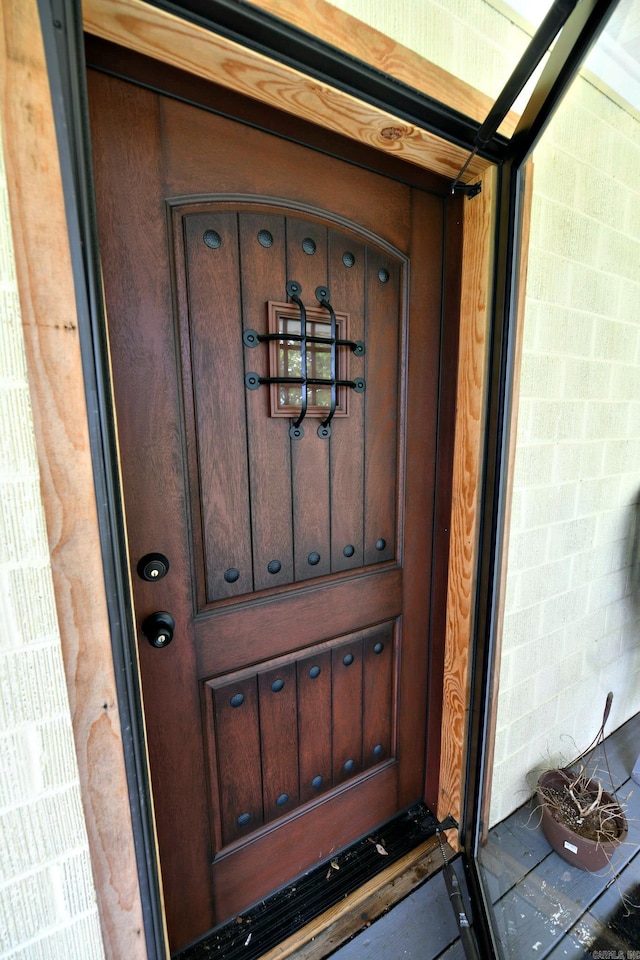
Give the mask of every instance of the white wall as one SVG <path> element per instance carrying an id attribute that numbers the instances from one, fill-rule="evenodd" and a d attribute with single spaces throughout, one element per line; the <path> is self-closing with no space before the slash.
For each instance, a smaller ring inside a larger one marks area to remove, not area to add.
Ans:
<path id="1" fill-rule="evenodd" d="M 0 792 L 0 960 L 100 960 L 104 957 L 79 787 L 68 699 L 61 654 L 35 452 L 18 295 L 13 259 L 4 167 L 0 149 Z"/>
<path id="2" fill-rule="evenodd" d="M 499 820 L 526 797 L 536 766 L 562 756 L 567 762 L 597 733 L 608 689 L 615 693 L 609 731 L 640 710 L 640 582 L 632 582 L 631 549 L 640 514 L 640 184 L 640 122 L 582 78 L 577 80 L 536 152 L 530 250 L 512 516 L 491 820 Z"/>

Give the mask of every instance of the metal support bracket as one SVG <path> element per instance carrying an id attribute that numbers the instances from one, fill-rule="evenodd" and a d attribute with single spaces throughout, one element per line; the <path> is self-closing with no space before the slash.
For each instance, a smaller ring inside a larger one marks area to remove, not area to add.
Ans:
<path id="1" fill-rule="evenodd" d="M 460 193 L 470 199 L 471 199 L 480 193 L 482 189 L 482 181 L 479 181 L 473 184 L 466 184 L 455 182 L 451 188 L 451 194 Z"/>

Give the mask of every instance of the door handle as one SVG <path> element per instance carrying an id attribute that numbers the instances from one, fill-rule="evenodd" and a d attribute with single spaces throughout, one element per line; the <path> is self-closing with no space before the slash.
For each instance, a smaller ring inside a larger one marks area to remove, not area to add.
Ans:
<path id="1" fill-rule="evenodd" d="M 171 614 L 165 611 L 157 611 L 148 616 L 144 621 L 142 625 L 143 632 L 153 647 L 160 648 L 165 647 L 169 645 L 173 639 L 175 627 L 175 621 Z"/>

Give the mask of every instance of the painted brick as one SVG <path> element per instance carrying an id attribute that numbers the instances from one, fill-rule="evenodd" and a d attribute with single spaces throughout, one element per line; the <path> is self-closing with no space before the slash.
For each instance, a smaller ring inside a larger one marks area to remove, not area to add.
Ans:
<path id="1" fill-rule="evenodd" d="M 532 444 L 530 445 L 521 445 L 518 450 L 515 463 L 515 476 L 519 484 L 523 486 L 533 486 L 547 483 L 552 475 L 555 456 L 555 446 L 551 444 Z"/>
<path id="2" fill-rule="evenodd" d="M 606 629 L 606 606 L 603 606 L 575 620 L 567 629 L 577 640 L 582 647 L 595 643 L 599 637 L 605 633 Z"/>
<path id="3" fill-rule="evenodd" d="M 612 440 L 604 443 L 603 470 L 605 474 L 610 475 L 637 472 L 637 466 L 640 461 L 640 438 L 629 438 Z"/>
<path id="4" fill-rule="evenodd" d="M 541 618 L 541 609 L 536 605 L 505 616 L 503 623 L 503 646 L 505 650 L 512 651 L 530 645 L 531 641 L 539 635 L 539 626 Z M 524 676 L 528 675 L 530 671 L 525 669 L 523 665 Z M 525 653 L 521 650 L 519 655 Z M 535 664 L 534 658 L 531 664 Z"/>
<path id="5" fill-rule="evenodd" d="M 590 584 L 589 591 L 589 603 L 588 610 L 593 611 L 622 599 L 625 595 L 625 579 L 618 570 L 594 581 Z"/>
<path id="6" fill-rule="evenodd" d="M 571 624 L 585 611 L 587 603 L 588 587 L 579 587 L 550 598 L 541 603 L 541 630 L 545 633 L 551 633 L 554 629 Z M 557 654 L 554 650 L 551 655 L 552 661 Z"/>
<path id="7" fill-rule="evenodd" d="M 596 526 L 596 517 L 582 517 L 577 519 L 551 525 L 548 529 L 548 544 L 549 558 L 566 558 L 587 548 L 593 542 Z M 567 572 L 567 586 L 569 583 L 569 577 Z"/>
<path id="8" fill-rule="evenodd" d="M 512 533 L 509 539 L 508 566 L 512 572 L 539 566 L 546 562 L 549 538 L 549 527 L 541 527 L 536 530 L 531 530 L 524 533 Z"/>
<path id="9" fill-rule="evenodd" d="M 595 357 L 602 361 L 609 361 L 624 364 L 636 356 L 638 337 L 638 325 L 604 317 L 598 321 L 595 329 L 593 350 Z M 638 284 L 636 284 L 636 297 L 638 290 Z"/>
<path id="10" fill-rule="evenodd" d="M 579 439 L 585 436 L 590 438 L 592 435 L 585 424 L 586 414 L 585 405 L 582 401 L 558 400 L 536 400 L 533 405 L 532 430 L 529 437 L 529 441 L 561 441 L 567 439 Z"/>
<path id="11" fill-rule="evenodd" d="M 528 607 L 539 603 L 549 597 L 556 597 L 562 594 L 568 589 L 570 578 L 570 565 L 562 558 L 527 571 L 526 577 L 521 577 L 522 581 L 521 592 L 523 604 Z"/>
<path id="12" fill-rule="evenodd" d="M 19 479 L 15 477 L 0 484 L 0 565 L 14 566 L 18 563 L 39 566 L 48 560 L 48 553 L 46 549 L 47 540 L 40 498 L 40 490 L 37 476 L 30 479 Z"/>
<path id="13" fill-rule="evenodd" d="M 593 352 L 593 340 L 596 320 L 591 314 L 568 307 L 544 304 L 528 301 L 525 314 L 525 347 L 530 343 L 526 331 L 526 325 L 533 328 L 531 336 L 532 345 L 528 348 L 538 351 L 546 350 L 552 353 L 561 353 L 567 357 L 590 357 Z"/>
<path id="14" fill-rule="evenodd" d="M 57 918 L 55 900 L 48 873 L 46 869 L 24 877 L 0 891 L 0 944 L 3 951 L 14 949 L 24 942 L 32 939 L 56 924 Z"/>
<path id="15" fill-rule="evenodd" d="M 620 502 L 621 476 L 611 476 L 594 479 L 585 479 L 579 482 L 577 508 L 579 516 L 588 516 L 599 513 Z"/>
<path id="16" fill-rule="evenodd" d="M 562 398 L 565 378 L 565 362 L 563 358 L 551 355 L 537 354 L 527 356 L 526 361 L 522 363 L 520 383 L 520 397 L 553 398 Z"/>
<path id="17" fill-rule="evenodd" d="M 628 602 L 616 602 L 605 607 L 606 617 L 606 634 L 612 633 L 617 630 L 622 630 L 628 622 L 633 622 L 637 620 L 635 616 L 632 604 L 628 592 L 625 592 L 625 600 Z M 619 638 L 622 644 L 622 632 Z"/>
<path id="18" fill-rule="evenodd" d="M 605 546 L 613 543 L 625 538 L 628 534 L 628 523 L 629 521 L 628 512 L 623 506 L 616 509 L 603 509 L 597 518 L 594 542 L 595 546 Z"/>
<path id="19" fill-rule="evenodd" d="M 60 928 L 51 931 L 37 939 L 33 939 L 12 952 L 3 955 L 2 960 L 105 960 L 101 944 L 101 937 L 97 912 L 80 917 Z"/>
<path id="20" fill-rule="evenodd" d="M 602 470 L 602 463 L 604 454 L 601 442 L 582 440 L 567 439 L 561 443 L 554 445 L 554 459 L 552 477 L 553 482 L 558 484 L 568 481 L 577 481 L 581 483 L 588 478 L 601 476 Z"/>
<path id="21" fill-rule="evenodd" d="M 634 606 L 636 613 L 634 618 L 627 621 L 624 625 L 622 631 L 622 643 L 623 651 L 628 652 L 633 652 L 637 656 L 640 645 L 640 616 L 638 613 L 638 606 L 637 602 Z"/>
<path id="22" fill-rule="evenodd" d="M 535 696 L 536 702 L 544 702 L 548 700 L 558 701 L 567 689 L 571 689 L 583 677 L 584 651 L 580 649 L 565 659 L 558 660 L 536 674 L 535 681 Z"/>
<path id="23" fill-rule="evenodd" d="M 0 616 L 3 624 L 0 633 L 0 942 L 1 960 L 105 960 L 91 875 L 88 865 L 88 846 L 80 799 L 68 699 L 59 640 L 33 435 L 19 303 L 13 261 L 5 178 L 0 148 Z"/>
<path id="24" fill-rule="evenodd" d="M 0 884 L 7 884 L 11 878 L 33 870 L 35 865 L 45 864 L 54 859 L 62 857 L 68 850 L 82 845 L 86 835 L 77 788 L 67 788 L 57 793 L 45 796 L 33 803 L 7 810 L 3 815 L 3 834 L 7 841 L 0 846 Z"/>
<path id="25" fill-rule="evenodd" d="M 614 378 L 612 366 L 608 363 L 593 359 L 572 358 L 566 362 L 565 387 L 566 392 L 565 397 L 582 400 L 593 399 L 607 399 L 610 393 L 610 384 Z"/>
<path id="26" fill-rule="evenodd" d="M 575 505 L 577 494 L 577 487 L 575 483 L 563 483 L 563 484 L 534 487 L 521 490 L 523 519 L 521 525 L 521 529 L 531 529 L 575 517 Z"/>

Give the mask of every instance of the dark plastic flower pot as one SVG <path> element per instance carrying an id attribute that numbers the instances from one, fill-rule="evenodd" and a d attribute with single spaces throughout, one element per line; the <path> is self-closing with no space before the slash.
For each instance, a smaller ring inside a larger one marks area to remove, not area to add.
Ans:
<path id="1" fill-rule="evenodd" d="M 596 872 L 608 866 L 614 852 L 626 838 L 628 830 L 627 819 L 619 806 L 615 818 L 619 827 L 619 835 L 615 841 L 600 842 L 582 837 L 567 826 L 554 818 L 540 790 L 546 788 L 562 789 L 572 779 L 564 770 L 558 769 L 545 772 L 538 781 L 538 800 L 542 808 L 542 828 L 546 838 L 555 851 L 567 862 L 585 871 Z M 592 780 L 588 785 L 588 790 L 595 798 L 598 793 L 598 783 Z M 602 803 L 618 804 L 609 793 L 603 792 Z"/>

